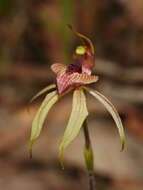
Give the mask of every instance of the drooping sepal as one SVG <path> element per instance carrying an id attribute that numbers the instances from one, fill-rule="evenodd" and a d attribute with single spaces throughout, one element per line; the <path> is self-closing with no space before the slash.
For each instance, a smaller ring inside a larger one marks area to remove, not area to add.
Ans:
<path id="1" fill-rule="evenodd" d="M 98 100 L 102 103 L 111 115 L 113 118 L 115 122 L 118 129 L 121 141 L 121 152 L 124 148 L 125 140 L 124 129 L 122 123 L 122 122 L 118 113 L 116 109 L 112 103 L 103 95 L 97 91 L 86 87 L 83 88 L 85 89 Z"/>
<path id="2" fill-rule="evenodd" d="M 55 89 L 56 87 L 56 85 L 54 84 L 52 84 L 44 88 L 40 91 L 34 96 L 32 98 L 29 103 L 30 104 L 36 99 L 43 94 L 52 89 Z"/>
<path id="3" fill-rule="evenodd" d="M 84 121 L 88 115 L 88 113 L 86 105 L 86 100 L 83 89 L 82 87 L 75 89 L 73 96 L 72 111 L 69 119 L 68 124 L 64 133 L 64 135 L 61 141 L 60 148 L 60 162 L 63 168 L 63 153 L 64 149 L 68 146 L 71 141 L 73 141 L 76 136 L 77 136 Z"/>
<path id="4" fill-rule="evenodd" d="M 34 142 L 40 134 L 41 130 L 47 115 L 50 110 L 54 104 L 58 101 L 59 97 L 57 93 L 57 91 L 52 91 L 54 92 L 49 93 L 45 98 L 36 114 L 33 121 L 32 126 L 31 134 L 30 145 L 30 157 L 32 157 L 32 147 Z"/>

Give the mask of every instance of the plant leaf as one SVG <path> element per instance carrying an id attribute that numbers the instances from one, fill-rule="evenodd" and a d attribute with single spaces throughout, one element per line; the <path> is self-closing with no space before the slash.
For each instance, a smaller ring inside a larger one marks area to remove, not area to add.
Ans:
<path id="1" fill-rule="evenodd" d="M 81 87 L 82 88 L 75 89 L 73 96 L 72 110 L 65 132 L 60 145 L 60 160 L 62 167 L 63 165 L 63 152 L 64 150 L 73 139 L 77 136 L 84 121 L 88 115 L 88 113 L 86 105 L 86 98 L 84 94 L 83 88 Z"/>
<path id="2" fill-rule="evenodd" d="M 122 123 L 119 115 L 116 109 L 113 105 L 107 98 L 97 91 L 86 87 L 83 88 L 85 89 L 92 95 L 102 103 L 109 112 L 113 118 L 115 122 L 118 129 L 121 140 L 122 147 L 121 148 L 121 152 L 124 149 L 125 139 L 124 131 Z"/>
<path id="3" fill-rule="evenodd" d="M 52 91 L 54 92 L 49 93 L 45 98 L 36 114 L 32 124 L 31 138 L 30 141 L 30 156 L 32 156 L 32 148 L 33 144 L 36 139 L 40 134 L 41 130 L 47 115 L 52 106 L 58 101 L 59 97 L 57 94 L 57 91 Z"/>

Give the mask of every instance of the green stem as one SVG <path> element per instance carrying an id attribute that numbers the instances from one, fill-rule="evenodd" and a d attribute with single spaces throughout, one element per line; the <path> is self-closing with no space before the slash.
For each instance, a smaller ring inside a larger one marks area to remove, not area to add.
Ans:
<path id="1" fill-rule="evenodd" d="M 84 135 L 85 139 L 85 147 L 84 154 L 87 170 L 88 168 L 89 184 L 89 190 L 95 190 L 95 184 L 94 169 L 93 171 L 94 167 L 94 161 L 92 148 L 90 138 L 87 124 L 87 120 L 85 120 L 83 124 Z"/>

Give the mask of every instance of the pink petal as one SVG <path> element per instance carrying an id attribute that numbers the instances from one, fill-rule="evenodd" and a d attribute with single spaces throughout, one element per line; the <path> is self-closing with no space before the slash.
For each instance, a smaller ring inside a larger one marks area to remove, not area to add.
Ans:
<path id="1" fill-rule="evenodd" d="M 72 74 L 70 79 L 73 84 L 83 84 L 81 85 L 85 84 L 88 84 L 93 83 L 98 81 L 99 77 L 94 75 L 81 74 L 77 73 L 74 73 Z"/>
<path id="2" fill-rule="evenodd" d="M 91 76 L 86 74 L 74 73 L 72 74 L 66 74 L 62 76 L 58 77 L 60 76 L 57 76 L 57 86 L 58 94 L 62 94 L 64 92 L 69 88 L 72 87 L 76 87 L 81 85 L 93 83 L 98 81 L 98 76 L 93 76 L 95 75 Z"/>
<path id="3" fill-rule="evenodd" d="M 95 57 L 94 56 L 89 53 L 91 52 L 87 52 L 84 56 L 81 65 L 82 63 L 82 73 L 87 73 L 85 74 L 91 75 L 91 72 L 95 64 Z"/>
<path id="4" fill-rule="evenodd" d="M 56 75 L 60 75 L 60 76 L 65 74 L 67 66 L 66 68 L 66 65 L 58 63 L 54 63 L 56 64 L 51 65 L 51 69 Z"/>
<path id="5" fill-rule="evenodd" d="M 71 84 L 70 86 L 71 83 L 70 76 L 69 74 L 66 74 L 62 76 L 57 76 L 56 81 L 57 79 L 56 83 L 57 81 L 57 88 L 58 94 L 62 94 L 64 92 L 69 88 L 70 88 Z"/>

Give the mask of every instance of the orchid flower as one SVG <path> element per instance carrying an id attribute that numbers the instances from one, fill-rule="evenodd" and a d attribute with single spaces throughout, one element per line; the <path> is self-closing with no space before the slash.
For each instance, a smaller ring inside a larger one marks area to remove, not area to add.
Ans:
<path id="1" fill-rule="evenodd" d="M 52 107 L 59 99 L 63 98 L 63 96 L 73 90 L 73 96 L 72 109 L 71 114 L 60 145 L 60 157 L 61 165 L 63 162 L 63 152 L 66 147 L 73 141 L 78 134 L 82 126 L 88 115 L 88 112 L 86 104 L 86 97 L 85 90 L 104 105 L 113 118 L 115 122 L 118 129 L 121 140 L 121 150 L 125 149 L 124 148 L 124 131 L 122 123 L 119 115 L 117 111 L 111 102 L 103 95 L 99 92 L 86 86 L 87 85 L 98 81 L 98 76 L 94 75 L 91 75 L 95 62 L 95 54 L 93 45 L 91 41 L 85 36 L 77 32 L 69 25 L 69 27 L 75 35 L 81 39 L 82 45 L 77 47 L 75 51 L 76 56 L 80 56 L 80 64 L 74 63 L 68 66 L 58 63 L 56 63 L 51 66 L 51 70 L 55 73 L 56 77 L 56 84 L 52 84 L 48 86 L 41 91 L 32 98 L 31 102 L 39 96 L 44 93 L 50 91 L 46 96 L 37 112 L 33 121 L 32 126 L 30 145 L 30 151 L 32 155 L 32 147 L 34 142 L 40 134 L 43 125 L 48 113 Z"/>

